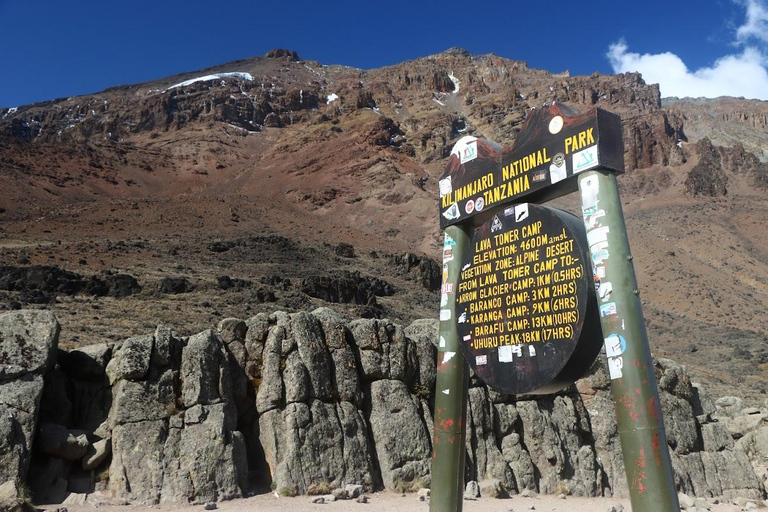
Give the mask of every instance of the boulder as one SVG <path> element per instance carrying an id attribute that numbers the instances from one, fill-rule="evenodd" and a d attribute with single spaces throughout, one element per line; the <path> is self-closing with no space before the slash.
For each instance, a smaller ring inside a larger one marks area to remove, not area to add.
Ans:
<path id="1" fill-rule="evenodd" d="M 154 338 L 150 335 L 128 338 L 117 351 L 107 365 L 106 370 L 107 375 L 111 384 L 115 384 L 119 380 L 123 379 L 132 380 L 140 380 L 144 378 L 149 370 L 150 362 L 150 358 L 152 353 Z"/>
<path id="2" fill-rule="evenodd" d="M 54 315 L 48 311 L 26 311 L 22 310 L 0 314 L 0 483 L 6 496 L 5 501 L 13 502 L 18 496 L 12 497 L 20 483 L 25 481 L 29 466 L 33 440 L 37 429 L 38 414 L 44 385 L 44 374 L 54 359 L 58 343 L 59 325 Z"/>
<path id="3" fill-rule="evenodd" d="M 414 399 L 403 382 L 396 380 L 378 380 L 371 383 L 370 391 L 371 399 L 370 426 L 384 486 L 390 490 L 410 485 L 421 486 L 419 480 L 428 477 L 432 453 L 429 432 L 420 410 L 420 403 Z"/>
<path id="4" fill-rule="evenodd" d="M 40 450 L 44 454 L 72 461 L 81 459 L 86 453 L 88 449 L 89 443 L 85 432 L 81 431 L 74 431 L 67 429 L 64 425 L 50 424 L 42 424 L 39 429 L 36 445 Z"/>
<path id="5" fill-rule="evenodd" d="M 231 377 L 227 369 L 227 354 L 221 341 L 215 336 L 212 330 L 208 330 L 190 337 L 182 353 L 181 368 L 181 399 L 184 406 L 189 407 L 199 404 L 208 405 L 231 399 L 232 393 Z"/>

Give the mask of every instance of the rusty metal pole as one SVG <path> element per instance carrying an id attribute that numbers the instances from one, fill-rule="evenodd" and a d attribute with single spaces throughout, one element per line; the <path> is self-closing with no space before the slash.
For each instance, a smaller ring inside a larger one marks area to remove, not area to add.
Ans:
<path id="1" fill-rule="evenodd" d="M 584 218 L 593 266 L 595 270 L 595 283 L 620 439 L 633 512 L 679 512 L 679 506 L 647 335 L 615 174 L 599 169 L 580 173 L 578 180 Z"/>
<path id="2" fill-rule="evenodd" d="M 434 431 L 431 482 L 430 512 L 461 512 L 463 508 L 466 421 L 468 377 L 468 370 L 458 336 L 456 324 L 456 298 L 462 258 L 469 244 L 469 229 L 460 225 L 446 227 L 444 234 L 443 259 L 443 284 L 441 292 L 440 320 L 434 419 Z"/>

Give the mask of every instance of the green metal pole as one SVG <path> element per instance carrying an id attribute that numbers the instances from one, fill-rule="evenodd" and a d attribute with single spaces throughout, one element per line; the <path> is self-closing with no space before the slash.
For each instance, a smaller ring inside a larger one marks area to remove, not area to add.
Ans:
<path id="1" fill-rule="evenodd" d="M 456 325 L 456 298 L 462 258 L 469 244 L 469 228 L 455 225 L 446 228 L 444 233 L 443 266 L 443 288 L 441 292 L 440 322 L 435 401 L 433 452 L 432 458 L 430 512 L 462 512 L 463 506 L 466 419 L 468 378 L 468 370 L 458 337 Z"/>
<path id="2" fill-rule="evenodd" d="M 578 180 L 593 267 L 596 273 L 596 289 L 611 381 L 611 387 L 633 512 L 679 512 L 679 506 L 647 335 L 615 174 L 600 169 L 581 173 Z"/>

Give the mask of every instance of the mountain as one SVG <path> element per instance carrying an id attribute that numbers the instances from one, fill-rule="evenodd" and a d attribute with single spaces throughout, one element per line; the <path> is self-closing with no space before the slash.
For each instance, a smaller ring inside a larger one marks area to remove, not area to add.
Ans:
<path id="1" fill-rule="evenodd" d="M 764 220 L 768 206 L 768 103 L 729 98 L 711 100 L 662 98 L 658 85 L 647 85 L 639 74 L 575 76 L 527 68 L 526 63 L 452 48 L 442 53 L 379 69 L 365 70 L 301 60 L 295 52 L 275 49 L 265 55 L 145 83 L 110 88 L 100 93 L 0 110 L 0 282 L 6 309 L 29 303 L 56 310 L 62 324 L 62 345 L 69 347 L 125 337 L 160 323 L 194 333 L 226 316 L 245 318 L 261 311 L 309 309 L 331 302 L 348 316 L 389 317 L 401 322 L 435 316 L 438 306 L 440 239 L 437 218 L 437 182 L 454 142 L 468 133 L 506 145 L 512 144 L 529 110 L 557 100 L 581 110 L 597 105 L 622 116 L 626 172 L 619 180 L 653 352 L 685 363 L 694 379 L 706 383 L 714 395 L 737 394 L 757 403 L 768 389 L 765 316 L 768 312 L 768 245 Z M 574 209 L 575 197 L 565 197 L 553 205 Z"/>

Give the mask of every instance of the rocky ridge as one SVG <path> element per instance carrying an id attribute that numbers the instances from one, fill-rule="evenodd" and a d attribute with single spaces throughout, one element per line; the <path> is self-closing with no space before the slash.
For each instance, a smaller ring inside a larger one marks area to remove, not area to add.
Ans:
<path id="1" fill-rule="evenodd" d="M 435 376 L 437 321 L 422 319 L 404 328 L 387 320 L 363 319 L 348 321 L 324 307 L 310 313 L 258 315 L 247 320 L 223 319 L 216 328 L 183 338 L 161 326 L 152 334 L 66 352 L 56 349 L 58 323 L 50 314 L 26 311 L 0 314 L 0 353 L 4 356 L 3 403 L 13 414 L 2 414 L 3 421 L 21 417 L 19 427 L 3 429 L 0 457 L 5 461 L 2 487 L 28 485 L 35 499 L 46 503 L 80 499 L 95 492 L 142 503 L 199 503 L 236 498 L 270 487 L 280 494 L 322 494 L 354 484 L 364 489 L 416 490 L 430 485 L 433 389 Z M 589 376 L 564 393 L 535 400 L 515 399 L 492 391 L 472 377 L 469 391 L 466 480 L 477 482 L 483 496 L 502 496 L 532 492 L 586 496 L 627 496 L 607 373 L 600 360 Z M 768 408 L 745 408 L 740 398 L 724 397 L 713 402 L 701 385 L 692 384 L 683 366 L 661 358 L 654 361 L 678 490 L 691 496 L 760 501 L 764 498 L 768 459 Z M 32 396 L 29 405 L 14 405 L 7 396 Z M 37 394 L 21 392 L 34 382 Z M 37 347 L 19 354 L 15 347 Z"/>

